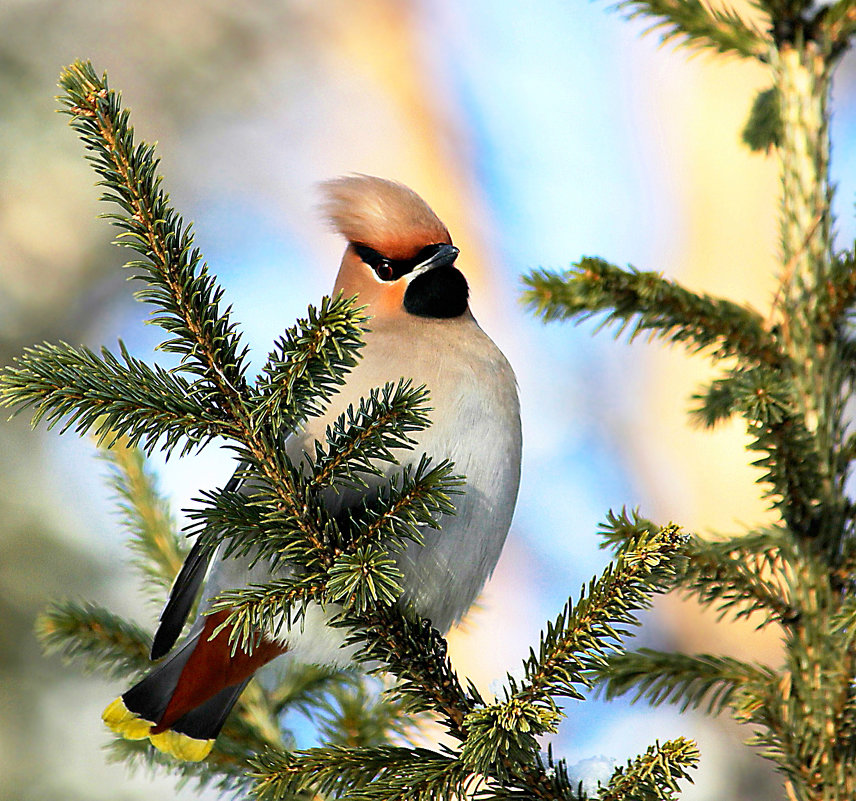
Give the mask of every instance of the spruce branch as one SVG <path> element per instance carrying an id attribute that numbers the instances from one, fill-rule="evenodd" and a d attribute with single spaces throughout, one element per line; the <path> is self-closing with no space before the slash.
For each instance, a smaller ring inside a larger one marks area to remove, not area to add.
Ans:
<path id="1" fill-rule="evenodd" d="M 249 558 L 251 565 L 264 560 L 275 562 L 288 561 L 303 568 L 316 571 L 329 565 L 333 558 L 326 547 L 330 524 L 329 517 L 317 494 L 310 491 L 300 469 L 293 466 L 287 456 L 270 451 L 270 455 L 279 466 L 279 473 L 267 466 L 269 475 L 273 475 L 277 486 L 271 486 L 259 477 L 260 466 L 253 469 L 248 459 L 236 473 L 240 489 L 227 488 L 203 491 L 187 514 L 191 522 L 188 528 L 189 535 L 196 537 L 201 546 L 211 551 L 222 544 L 224 556 Z"/>
<path id="2" fill-rule="evenodd" d="M 768 529 L 758 533 L 717 540 L 707 540 L 693 535 L 687 543 L 685 568 L 681 576 L 680 588 L 683 592 L 694 595 L 702 606 L 714 605 L 721 618 L 728 612 L 734 620 L 760 613 L 759 628 L 772 621 L 785 625 L 797 625 L 802 621 L 803 613 L 791 592 L 796 562 L 800 557 L 786 529 Z"/>
<path id="3" fill-rule="evenodd" d="M 332 602 L 341 604 L 347 609 L 352 609 L 356 614 L 360 614 L 377 605 L 390 605 L 400 597 L 403 591 L 404 576 L 385 550 L 374 544 L 366 544 L 358 547 L 353 551 L 341 554 L 333 564 L 328 572 L 327 593 Z"/>
<path id="4" fill-rule="evenodd" d="M 61 84 L 67 93 L 60 98 L 91 154 L 90 160 L 108 190 L 105 199 L 118 205 L 121 211 L 110 217 L 122 230 L 121 242 L 141 252 L 147 260 L 131 263 L 135 276 L 147 282 L 139 297 L 159 309 L 152 319 L 172 336 L 161 348 L 182 354 L 182 369 L 198 377 L 192 386 L 197 394 L 204 392 L 205 404 L 227 428 L 213 433 L 226 435 L 249 464 L 273 490 L 280 508 L 291 518 L 317 553 L 324 536 L 316 521 L 305 518 L 281 451 L 285 433 L 271 422 L 302 419 L 338 383 L 353 361 L 364 319 L 350 299 L 325 300 L 319 313 L 310 310 L 309 316 L 281 340 L 263 373 L 257 392 L 250 389 L 244 378 L 246 350 L 242 346 L 228 310 L 220 310 L 222 291 L 193 247 L 192 233 L 170 205 L 162 187 L 152 146 L 136 145 L 127 110 L 122 110 L 120 99 L 87 63 L 75 63 L 61 75 Z M 112 428 L 132 438 L 141 436 L 122 419 L 114 419 Z M 186 424 L 191 438 L 202 439 L 189 419 Z M 321 397 L 317 402 L 307 400 L 316 389 Z M 93 425 L 97 418 L 92 414 L 85 422 Z M 273 383 L 280 377 L 285 383 L 280 388 Z M 154 445 L 154 436 L 145 442 Z"/>
<path id="5" fill-rule="evenodd" d="M 625 768 L 618 767 L 606 787 L 602 788 L 598 796 L 598 801 L 621 801 L 632 798 L 636 801 L 673 801 L 678 791 L 677 781 L 682 780 L 692 781 L 689 771 L 697 766 L 700 756 L 697 746 L 694 742 L 681 737 L 662 744 L 658 742 L 648 748 L 646 753 L 629 762 Z"/>
<path id="6" fill-rule="evenodd" d="M 93 430 L 100 443 L 112 445 L 122 434 L 131 446 L 139 443 L 148 454 L 158 447 L 168 454 L 180 446 L 182 455 L 205 445 L 215 437 L 233 435 L 234 427 L 226 416 L 211 403 L 210 392 L 200 381 L 191 382 L 179 374 L 157 366 L 151 367 L 130 355 L 120 341 L 121 360 L 103 348 L 100 357 L 86 347 L 75 348 L 65 343 L 41 345 L 26 349 L 0 376 L 0 405 L 16 407 L 18 411 L 29 407 L 34 408 L 33 426 L 45 418 L 50 429 L 62 422 L 61 434 L 72 427 L 80 434 Z"/>
<path id="7" fill-rule="evenodd" d="M 602 668 L 610 646 L 616 647 L 627 633 L 623 627 L 638 623 L 633 613 L 648 606 L 652 594 L 669 588 L 676 577 L 676 564 L 686 538 L 676 526 L 668 526 L 653 533 L 644 532 L 624 546 L 599 579 L 593 579 L 575 604 L 571 598 L 558 616 L 541 634 L 538 654 L 533 650 L 524 664 L 525 679 L 519 682 L 510 677 L 504 700 L 488 706 L 474 708 L 463 721 L 467 736 L 461 756 L 474 771 L 508 781 L 515 771 L 514 766 L 531 761 L 536 748 L 535 736 L 554 731 L 562 715 L 554 699 L 564 697 L 583 699 L 581 688 L 591 686 L 591 672 Z"/>
<path id="8" fill-rule="evenodd" d="M 167 193 L 163 190 L 153 147 L 142 143 L 136 146 L 128 112 L 122 108 L 120 95 L 108 88 L 106 74 L 99 77 L 89 62 L 76 62 L 61 73 L 60 84 L 65 93 L 59 99 L 90 154 L 88 158 L 106 190 L 102 198 L 120 209 L 106 216 L 121 230 L 117 243 L 135 250 L 145 258 L 125 265 L 146 284 L 137 297 L 159 309 L 151 319 L 171 336 L 160 349 L 182 355 L 185 368 L 207 382 L 224 407 L 237 411 L 240 407 L 239 397 L 245 389 L 246 349 L 242 346 L 229 310 L 220 310 L 222 293 L 194 245 L 192 230 L 170 204 Z"/>
<path id="9" fill-rule="evenodd" d="M 427 621 L 419 618 L 408 609 L 397 606 L 378 606 L 359 614 L 352 611 L 341 614 L 338 624 L 349 628 L 348 643 L 359 646 L 355 659 L 373 666 L 380 662 L 396 679 L 396 683 L 389 691 L 389 696 L 401 702 L 407 712 L 434 711 L 454 737 L 464 739 L 464 717 L 482 700 L 473 686 L 465 693 L 448 657 L 446 640 Z"/>
<path id="10" fill-rule="evenodd" d="M 221 747 L 220 740 L 225 739 L 227 728 L 204 762 L 181 762 L 166 754 L 149 746 L 147 740 L 136 740 L 114 739 L 107 747 L 108 761 L 120 763 L 134 772 L 141 770 L 153 775 L 158 769 L 165 769 L 178 776 L 180 785 L 192 783 L 198 791 L 210 789 L 222 794 L 231 794 L 236 797 L 251 790 L 252 784 L 247 775 L 249 765 L 246 759 Z"/>
<path id="11" fill-rule="evenodd" d="M 385 552 L 401 550 L 408 542 L 421 542 L 423 527 L 437 528 L 440 515 L 455 513 L 450 494 L 457 492 L 462 480 L 454 472 L 454 465 L 447 461 L 433 467 L 429 458 L 424 456 L 415 468 L 406 467 L 372 498 L 367 498 L 347 514 L 344 535 L 336 522 L 327 518 L 322 501 L 294 467 L 293 480 L 302 491 L 304 520 L 314 516 L 317 528 L 325 532 L 319 543 L 308 542 L 291 514 L 271 504 L 271 496 L 261 492 L 246 496 L 239 492 L 225 490 L 202 493 L 207 505 L 190 513 L 204 543 L 211 548 L 223 541 L 226 555 L 240 554 L 255 561 L 268 560 L 273 564 L 291 562 L 302 567 L 294 576 L 243 589 L 221 593 L 211 610 L 229 612 L 221 628 L 231 627 L 232 643 L 249 650 L 257 630 L 277 630 L 298 620 L 310 601 L 338 602 L 359 615 L 369 604 L 392 604 L 401 594 L 401 573 Z"/>
<path id="12" fill-rule="evenodd" d="M 492 776 L 501 783 L 513 783 L 523 767 L 534 763 L 534 755 L 538 751 L 537 735 L 556 732 L 558 723 L 563 715 L 556 707 L 545 704 L 537 705 L 512 698 L 505 702 L 477 708 L 468 714 L 465 720 L 467 737 L 461 752 L 461 759 L 475 773 Z"/>
<path id="13" fill-rule="evenodd" d="M 455 515 L 456 509 L 452 496 L 459 494 L 466 480 L 455 472 L 455 464 L 447 460 L 434 465 L 430 457 L 424 455 L 415 467 L 408 466 L 378 490 L 376 497 L 367 497 L 349 512 L 346 526 L 351 532 L 352 547 L 367 542 L 379 542 L 392 551 L 401 551 L 409 542 L 422 543 L 422 530 L 428 528 L 439 529 L 442 515 Z"/>
<path id="14" fill-rule="evenodd" d="M 387 745 L 366 748 L 326 747 L 293 752 L 266 751 L 252 761 L 252 775 L 255 780 L 253 795 L 259 801 L 278 801 L 291 798 L 300 793 L 318 793 L 336 796 L 344 794 L 352 801 L 430 801 L 465 797 L 472 780 L 471 774 L 461 763 L 450 756 L 429 750 Z"/>
<path id="15" fill-rule="evenodd" d="M 382 463 L 393 464 L 397 461 L 392 451 L 396 449 L 412 448 L 415 443 L 409 434 L 423 430 L 431 423 L 428 414 L 429 393 L 424 386 L 414 387 L 412 381 L 402 379 L 397 384 L 389 382 L 384 387 L 372 389 L 368 398 L 361 398 L 356 408 L 352 405 L 326 430 L 325 445 L 317 440 L 312 461 L 310 484 L 317 487 L 336 486 L 363 490 L 369 488 L 364 476 L 383 476 Z"/>
<path id="16" fill-rule="evenodd" d="M 716 604 L 721 616 L 731 612 L 737 619 L 759 611 L 766 617 L 761 626 L 771 619 L 785 625 L 798 624 L 802 618 L 802 613 L 792 596 L 790 588 L 795 572 L 806 558 L 789 530 L 784 527 L 768 527 L 740 535 L 710 540 L 694 535 L 688 536 L 683 547 L 682 567 L 677 577 L 676 589 L 695 595 L 702 605 Z M 619 514 L 610 511 L 600 531 L 605 546 L 619 548 L 656 529 L 656 525 L 634 510 L 629 514 L 623 509 Z"/>
<path id="17" fill-rule="evenodd" d="M 765 329 L 763 318 L 757 312 L 727 300 L 695 293 L 655 273 L 621 269 L 599 258 L 586 257 L 563 274 L 539 270 L 523 278 L 527 288 L 523 299 L 546 321 L 572 318 L 585 319 L 599 312 L 606 312 L 602 325 L 619 324 L 619 334 L 628 329 L 631 340 L 645 331 L 674 343 L 687 343 L 693 351 L 711 347 L 715 358 L 741 357 L 753 363 L 781 367 L 786 360 L 773 336 Z"/>
<path id="18" fill-rule="evenodd" d="M 440 515 L 455 513 L 453 498 L 465 480 L 454 473 L 454 465 L 447 460 L 435 465 L 424 455 L 415 467 L 406 466 L 337 519 L 331 519 L 324 501 L 324 493 L 350 491 L 373 475 L 375 485 L 383 475 L 382 463 L 396 464 L 392 450 L 413 447 L 409 434 L 429 425 L 424 410 L 425 390 L 411 388 L 407 381 L 373 390 L 368 398 L 361 399 L 357 411 L 351 406 L 327 431 L 326 446 L 317 445 L 315 455 L 298 468 L 287 458 L 284 442 L 277 452 L 273 446 L 269 455 L 280 466 L 273 474 L 278 486 L 274 488 L 258 478 L 258 470 L 244 469 L 239 475 L 246 479 L 242 491 L 224 489 L 203 492 L 190 512 L 191 530 L 209 549 L 223 544 L 226 556 L 239 555 L 253 560 L 289 561 L 311 569 L 328 569 L 343 548 L 356 548 L 358 544 L 381 543 L 390 550 L 400 550 L 409 542 L 421 542 L 423 527 L 438 528 Z M 250 464 L 254 455 L 246 448 L 240 451 Z M 291 492 L 290 502 L 282 501 Z"/>
<path id="19" fill-rule="evenodd" d="M 818 534 L 819 512 L 832 512 L 831 506 L 824 509 L 824 478 L 821 472 L 815 440 L 805 426 L 801 414 L 784 416 L 781 420 L 767 424 L 757 420 L 749 420 L 747 427 L 750 436 L 754 437 L 751 449 L 764 452 L 764 456 L 752 464 L 765 470 L 759 481 L 771 485 L 766 496 L 772 499 L 773 506 L 779 510 L 784 521 L 795 534 L 808 540 L 814 539 Z M 834 524 L 834 520 L 830 518 L 828 522 Z"/>
<path id="20" fill-rule="evenodd" d="M 94 604 L 67 601 L 52 603 L 36 620 L 36 633 L 46 652 L 59 654 L 65 661 L 80 662 L 87 671 L 100 673 L 112 677 L 124 677 L 139 672 L 150 665 L 148 657 L 150 634 L 141 628 Z"/>
<path id="21" fill-rule="evenodd" d="M 830 630 L 832 635 L 840 639 L 843 649 L 847 651 L 853 651 L 856 646 L 856 596 L 849 594 L 843 601 L 840 607 L 833 616 L 830 623 Z M 853 721 L 856 725 L 856 717 Z"/>
<path id="22" fill-rule="evenodd" d="M 380 691 L 387 684 L 379 680 L 374 688 L 367 680 L 359 680 L 355 677 L 354 681 L 347 683 L 339 682 L 318 700 L 312 712 L 322 742 L 331 746 L 368 748 L 386 745 L 393 736 L 400 741 L 408 739 L 418 725 L 419 720 L 404 714 L 399 704 Z"/>
<path id="23" fill-rule="evenodd" d="M 763 665 L 747 663 L 733 658 L 706 654 L 690 655 L 679 653 L 667 653 L 645 648 L 638 651 L 612 654 L 601 672 L 599 682 L 606 697 L 610 699 L 632 692 L 634 702 L 643 698 L 654 707 L 666 703 L 680 706 L 680 710 L 703 708 L 708 715 L 717 715 L 724 709 L 745 710 L 747 699 L 765 699 L 778 681 L 778 676 L 773 670 Z"/>
<path id="24" fill-rule="evenodd" d="M 131 535 L 129 546 L 136 554 L 135 566 L 149 579 L 149 584 L 161 604 L 163 591 L 168 589 L 181 567 L 188 550 L 186 546 L 179 538 L 168 504 L 158 491 L 155 475 L 145 462 L 143 453 L 138 449 L 130 446 L 127 440 L 121 440 L 103 453 L 113 468 L 110 483 L 118 502 L 123 525 Z"/>
<path id="25" fill-rule="evenodd" d="M 353 298 L 347 298 L 340 294 L 334 299 L 325 296 L 318 309 L 310 305 L 307 317 L 298 319 L 276 342 L 255 384 L 251 403 L 256 426 L 264 423 L 276 430 L 291 431 L 304 419 L 321 414 L 329 398 L 345 381 L 344 376 L 357 362 L 357 357 L 363 345 L 362 335 L 365 317 Z"/>
<path id="26" fill-rule="evenodd" d="M 662 43 L 671 42 L 692 49 L 713 49 L 722 54 L 766 60 L 767 46 L 762 32 L 731 8 L 714 8 L 698 0 L 623 0 L 615 6 L 625 13 L 628 19 L 653 18 L 654 22 L 648 30 L 659 32 Z"/>
<path id="27" fill-rule="evenodd" d="M 692 400 L 696 402 L 696 406 L 690 410 L 691 419 L 700 426 L 711 428 L 729 419 L 740 410 L 754 408 L 768 419 L 773 412 L 780 420 L 782 412 L 788 408 L 787 398 L 782 395 L 784 381 L 779 375 L 762 373 L 755 369 L 745 369 L 737 368 L 713 380 L 692 396 Z M 764 379 L 770 380 L 778 391 L 771 392 L 769 387 L 764 387 Z"/>
<path id="28" fill-rule="evenodd" d="M 301 666 L 300 670 L 288 671 L 271 691 L 269 696 L 275 712 L 279 715 L 285 708 L 294 709 L 305 715 L 311 715 L 312 711 L 323 704 L 326 693 L 342 684 L 356 681 L 358 677 L 350 671 L 344 671 L 328 666 L 306 664 Z"/>
<path id="29" fill-rule="evenodd" d="M 696 421 L 709 427 L 739 411 L 746 421 L 748 434 L 752 439 L 749 449 L 761 452 L 765 455 L 752 464 L 765 469 L 757 481 L 768 485 L 766 493 L 792 530 L 803 537 L 815 536 L 814 525 L 825 491 L 817 440 L 809 431 L 797 400 L 794 383 L 787 374 L 762 366 L 733 368 L 723 377 L 716 379 L 703 391 L 693 396 L 698 403 L 692 414 Z"/>
<path id="30" fill-rule="evenodd" d="M 238 648 L 251 653 L 261 631 L 277 637 L 282 628 L 299 623 L 309 603 L 324 601 L 326 594 L 326 584 L 323 574 L 309 573 L 298 577 L 273 580 L 262 585 L 253 585 L 237 590 L 222 591 L 211 604 L 210 613 L 227 612 L 227 616 L 217 628 L 215 634 L 228 629 L 233 650 Z"/>
<path id="31" fill-rule="evenodd" d="M 310 307 L 307 315 L 281 339 L 260 379 L 261 392 L 245 398 L 246 406 L 253 410 L 249 416 L 239 413 L 235 418 L 239 431 L 232 446 L 242 460 L 242 473 L 250 487 L 250 502 L 245 510 L 240 510 L 242 499 L 238 493 L 223 491 L 203 494 L 203 508 L 190 515 L 198 528 L 204 526 L 208 546 L 213 547 L 224 539 L 229 540 L 229 553 L 249 553 L 254 538 L 269 543 L 272 536 L 259 537 L 255 524 L 262 523 L 264 533 L 281 532 L 286 540 L 275 545 L 273 554 L 257 549 L 256 560 L 269 555 L 276 559 L 285 559 L 313 569 L 330 566 L 333 556 L 325 546 L 329 519 L 315 489 L 309 486 L 301 469 L 293 464 L 288 456 L 286 440 L 290 430 L 277 427 L 276 422 L 291 421 L 295 423 L 320 411 L 322 403 L 354 362 L 352 357 L 358 350 L 365 317 L 352 298 L 324 299 L 319 310 Z M 422 399 L 408 396 L 401 404 L 418 407 Z M 303 347 L 311 350 L 311 358 L 303 356 Z M 316 388 L 320 395 L 315 401 L 310 398 Z M 392 429 L 399 420 L 391 419 L 387 422 Z M 215 510 L 210 515 L 204 505 Z M 276 389 L 279 378 L 284 386 Z"/>
<path id="32" fill-rule="evenodd" d="M 603 664 L 609 645 L 617 645 L 627 633 L 623 627 L 638 624 L 633 613 L 649 606 L 651 595 L 671 588 L 677 573 L 677 565 L 687 538 L 676 525 L 669 525 L 652 534 L 643 534 L 618 551 L 617 559 L 608 565 L 601 577 L 590 582 L 587 593 L 584 587 L 578 602 L 569 600 L 560 614 L 541 635 L 538 655 L 532 652 L 524 664 L 525 680 L 513 688 L 512 698 L 517 702 L 542 702 L 548 697 L 581 697 L 577 685 L 590 686 L 586 672 L 597 669 Z"/>
<path id="33" fill-rule="evenodd" d="M 535 798 L 544 801 L 586 801 L 590 797 L 583 789 L 579 779 L 570 775 L 565 760 L 554 758 L 552 746 L 548 745 L 546 753 L 535 753 L 532 764 L 524 764 L 517 766 L 516 772 L 507 783 L 488 781 L 479 787 L 476 797 L 481 801 L 530 801 Z"/>
<path id="34" fill-rule="evenodd" d="M 770 65 L 772 87 L 758 95 L 743 137 L 752 148 L 777 151 L 782 181 L 780 220 L 782 253 L 779 287 L 768 320 L 728 302 L 693 294 L 654 275 L 620 270 L 598 259 L 585 259 L 564 275 L 538 273 L 529 278 L 528 301 L 547 319 L 601 315 L 605 325 L 616 323 L 633 336 L 646 331 L 672 342 L 684 341 L 693 349 L 710 348 L 714 359 L 733 358 L 728 370 L 697 397 L 696 419 L 709 427 L 737 413 L 744 417 L 762 475 L 759 480 L 782 520 L 773 526 L 713 542 L 691 537 L 677 586 L 732 618 L 760 612 L 760 626 L 781 625 L 785 665 L 780 671 L 719 656 L 667 654 L 651 651 L 613 656 L 604 671 L 608 693 L 630 690 L 654 703 L 667 701 L 716 713 L 727 707 L 737 720 L 753 726 L 752 743 L 785 775 L 788 797 L 796 801 L 842 801 L 856 798 L 856 664 L 852 631 L 856 626 L 852 597 L 856 564 L 854 506 L 847 492 L 856 439 L 848 430 L 848 400 L 856 383 L 856 352 L 847 327 L 856 299 L 854 255 L 833 253 L 832 189 L 829 179 L 829 104 L 832 70 L 856 29 L 856 4 L 850 0 L 819 6 L 806 0 L 762 0 L 755 5 L 769 16 L 769 31 L 754 30 L 732 12 L 710 12 L 696 0 L 630 0 L 619 5 L 632 16 L 650 16 L 664 39 L 756 58 Z M 651 523 L 624 511 L 608 520 L 604 533 L 610 545 L 622 547 L 647 534 Z"/>
<path id="35" fill-rule="evenodd" d="M 625 506 L 620 512 L 608 511 L 605 520 L 598 528 L 598 534 L 603 540 L 601 548 L 611 547 L 617 550 L 630 546 L 635 542 L 646 536 L 656 535 L 662 528 L 648 519 L 641 516 L 638 509 L 628 511 Z"/>
<path id="36" fill-rule="evenodd" d="M 852 313 L 854 304 L 856 304 L 856 255 L 849 250 L 835 255 L 830 265 L 828 280 L 819 289 L 820 296 L 823 302 L 818 305 L 818 314 L 817 325 L 822 327 L 826 330 L 836 331 L 846 320 L 846 316 Z M 853 16 L 856 23 L 856 9 Z"/>

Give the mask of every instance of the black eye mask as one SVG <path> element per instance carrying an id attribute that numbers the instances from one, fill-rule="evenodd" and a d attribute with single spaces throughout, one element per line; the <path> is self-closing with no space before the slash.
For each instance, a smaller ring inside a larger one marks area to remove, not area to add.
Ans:
<path id="1" fill-rule="evenodd" d="M 426 261 L 441 249 L 443 245 L 437 244 L 428 245 L 411 258 L 398 260 L 388 259 L 372 248 L 362 244 L 352 243 L 354 250 L 363 262 L 369 266 L 382 281 L 394 281 L 411 272 L 418 266 Z"/>

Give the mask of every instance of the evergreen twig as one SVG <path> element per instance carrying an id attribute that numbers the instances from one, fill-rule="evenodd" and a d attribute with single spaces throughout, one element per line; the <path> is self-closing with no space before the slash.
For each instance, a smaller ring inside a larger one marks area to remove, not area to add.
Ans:
<path id="1" fill-rule="evenodd" d="M 616 7 L 627 14 L 629 19 L 643 18 L 655 20 L 649 30 L 658 31 L 662 42 L 673 42 L 692 49 L 713 49 L 723 54 L 765 60 L 767 55 L 764 36 L 752 23 L 748 22 L 730 7 L 714 8 L 698 0 L 621 0 Z"/>
<path id="2" fill-rule="evenodd" d="M 164 591 L 168 589 L 180 569 L 188 550 L 178 535 L 176 526 L 167 504 L 158 491 L 155 477 L 145 462 L 142 451 L 130 446 L 126 440 L 120 440 L 104 453 L 112 467 L 111 484 L 117 497 L 124 527 L 132 535 L 128 543 L 137 556 L 135 565 L 149 578 L 153 595 L 157 594 L 156 603 L 162 604 Z"/>
<path id="3" fill-rule="evenodd" d="M 168 454 L 181 445 L 181 456 L 217 437 L 234 434 L 234 425 L 210 401 L 208 389 L 199 381 L 191 382 L 181 375 L 157 366 L 151 367 L 131 356 L 120 341 L 120 351 L 124 364 L 106 349 L 102 349 L 100 357 L 86 347 L 75 348 L 64 343 L 56 345 L 46 344 L 26 349 L 0 377 L 0 405 L 15 406 L 17 412 L 29 407 L 34 407 L 33 426 L 45 418 L 50 429 L 62 421 L 61 433 L 74 426 L 77 433 L 93 432 L 99 441 L 109 446 L 122 433 L 130 445 L 140 444 L 148 454 L 159 447 Z"/>
<path id="4" fill-rule="evenodd" d="M 472 783 L 472 775 L 465 766 L 450 756 L 429 750 L 391 746 L 378 746 L 369 748 L 326 747 L 288 753 L 268 751 L 253 759 L 254 796 L 260 801 L 279 801 L 307 791 L 338 796 L 346 792 L 348 798 L 354 801 L 430 801 L 465 797 L 468 786 Z"/>
<path id="5" fill-rule="evenodd" d="M 525 302 L 547 321 L 574 317 L 584 319 L 600 312 L 606 312 L 602 325 L 619 324 L 619 333 L 629 329 L 631 339 L 646 331 L 675 343 L 686 342 L 694 350 L 711 347 L 715 357 L 737 356 L 756 364 L 783 366 L 785 358 L 772 335 L 765 329 L 763 318 L 756 312 L 727 300 L 696 294 L 655 273 L 624 270 L 598 258 L 585 257 L 570 270 L 561 274 L 538 270 L 523 279 L 528 288 L 524 295 Z"/>
<path id="6" fill-rule="evenodd" d="M 53 602 L 37 619 L 36 632 L 47 653 L 59 653 L 65 661 L 79 661 L 88 671 L 97 672 L 112 677 L 125 677 L 139 672 L 150 664 L 148 657 L 150 634 L 137 625 L 129 622 L 107 610 L 88 603 L 68 602 Z"/>
<path id="7" fill-rule="evenodd" d="M 194 245 L 192 230 L 170 204 L 168 196 L 162 188 L 153 146 L 134 143 L 134 131 L 129 122 L 129 111 L 122 109 L 120 95 L 109 89 L 105 74 L 99 77 L 89 62 L 76 62 L 61 73 L 60 83 L 65 92 L 59 99 L 90 154 L 88 158 L 106 190 L 101 198 L 119 208 L 107 216 L 121 232 L 117 243 L 136 251 L 144 258 L 126 265 L 145 285 L 137 296 L 159 309 L 151 319 L 172 336 L 160 348 L 182 355 L 187 369 L 198 374 L 225 407 L 236 411 L 240 408 L 239 395 L 245 389 L 246 349 L 242 347 L 229 311 L 220 309 L 222 293 Z"/>
<path id="8" fill-rule="evenodd" d="M 600 791 L 597 801 L 619 801 L 630 798 L 640 801 L 670 801 L 675 798 L 678 790 L 677 781 L 682 780 L 692 781 L 688 769 L 695 767 L 699 759 L 699 753 L 695 743 L 684 738 L 678 738 L 662 744 L 657 743 L 647 749 L 646 753 L 628 762 L 626 767 L 616 769 L 607 786 Z"/>
<path id="9" fill-rule="evenodd" d="M 702 606 L 715 605 L 720 617 L 730 613 L 735 620 L 760 613 L 759 627 L 772 620 L 784 625 L 798 624 L 802 618 L 802 612 L 792 597 L 790 584 L 794 576 L 793 547 L 784 531 L 778 531 L 771 536 L 768 532 L 713 541 L 691 536 L 686 549 L 686 566 L 681 578 L 681 591 L 694 595 Z"/>
<path id="10" fill-rule="evenodd" d="M 778 679 L 777 674 L 766 666 L 747 663 L 733 658 L 706 654 L 689 655 L 678 653 L 669 653 L 648 649 L 611 655 L 602 674 L 603 688 L 608 699 L 631 692 L 633 701 L 644 699 L 655 706 L 665 703 L 678 705 L 682 711 L 692 708 L 703 708 L 708 714 L 716 715 L 726 708 L 745 709 L 747 697 L 764 700 Z"/>

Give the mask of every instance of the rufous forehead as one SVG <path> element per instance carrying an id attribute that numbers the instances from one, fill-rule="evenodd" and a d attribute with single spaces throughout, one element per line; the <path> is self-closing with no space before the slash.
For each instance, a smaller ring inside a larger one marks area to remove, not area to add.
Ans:
<path id="1" fill-rule="evenodd" d="M 410 259 L 428 244 L 452 243 L 447 229 L 422 198 L 406 186 L 396 182 L 370 176 L 357 175 L 333 180 L 321 185 L 326 197 L 325 210 L 333 226 L 351 242 L 367 245 L 391 259 Z"/>
<path id="2" fill-rule="evenodd" d="M 451 240 L 446 229 L 425 228 L 416 230 L 412 229 L 402 233 L 391 233 L 385 236 L 376 237 L 371 241 L 358 243 L 367 245 L 371 247 L 383 256 L 392 260 L 407 260 L 413 258 L 428 245 L 447 243 L 451 245 Z"/>

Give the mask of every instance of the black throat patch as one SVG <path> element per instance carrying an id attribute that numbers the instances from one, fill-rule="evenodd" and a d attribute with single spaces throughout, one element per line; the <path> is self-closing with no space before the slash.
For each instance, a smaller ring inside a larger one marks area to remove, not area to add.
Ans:
<path id="1" fill-rule="evenodd" d="M 451 264 L 434 268 L 415 278 L 409 285 L 404 295 L 403 304 L 407 312 L 416 316 L 436 318 L 453 318 L 461 315 L 467 310 L 469 289 L 464 275 Z"/>

